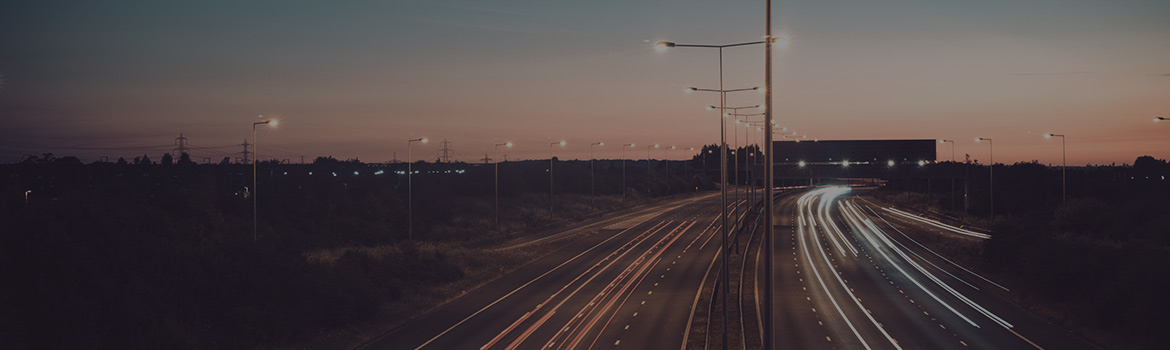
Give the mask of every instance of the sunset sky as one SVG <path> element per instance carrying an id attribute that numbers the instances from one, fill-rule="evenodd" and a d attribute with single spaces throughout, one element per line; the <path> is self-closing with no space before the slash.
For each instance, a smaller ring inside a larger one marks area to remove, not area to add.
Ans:
<path id="1" fill-rule="evenodd" d="M 515 141 L 508 158 L 548 158 L 549 142 L 567 140 L 568 147 L 555 149 L 557 157 L 588 159 L 590 142 L 605 141 L 596 151 L 598 158 L 620 158 L 622 143 L 637 143 L 629 158 L 646 158 L 646 143 L 692 147 L 718 142 L 718 114 L 702 107 L 719 103 L 716 93 L 683 93 L 683 87 L 718 88 L 717 52 L 713 50 L 677 48 L 660 53 L 651 46 L 661 40 L 698 44 L 724 44 L 760 40 L 764 32 L 764 1 L 411 1 L 43 1 L 6 4 L 0 12 L 0 162 L 19 161 L 24 154 L 78 155 L 87 161 L 145 154 L 156 160 L 171 147 L 180 132 L 190 139 L 194 159 L 236 157 L 259 114 L 280 119 L 280 127 L 260 130 L 260 157 L 298 160 L 323 155 L 377 162 L 406 158 L 407 139 L 428 136 L 432 143 L 415 147 L 416 158 L 434 159 L 438 140 L 449 138 L 460 160 L 476 162 L 497 143 Z M 994 138 L 996 162 L 1036 161 L 1060 164 L 1060 141 L 1043 139 L 1044 132 L 1067 134 L 1069 165 L 1129 163 L 1142 154 L 1170 159 L 1170 122 L 1152 123 L 1151 118 L 1170 114 L 1170 1 L 1086 0 L 981 1 L 775 1 L 774 29 L 792 42 L 775 53 L 776 117 L 780 124 L 814 139 L 955 139 L 957 153 L 987 163 L 988 145 L 973 143 L 975 137 Z M 725 84 L 729 89 L 763 84 L 764 48 L 757 46 L 725 50 Z M 738 93 L 728 99 L 732 106 L 762 104 L 762 94 Z M 939 147 L 939 159 L 950 160 L 950 144 Z M 690 157 L 684 151 L 672 151 L 671 159 Z"/>

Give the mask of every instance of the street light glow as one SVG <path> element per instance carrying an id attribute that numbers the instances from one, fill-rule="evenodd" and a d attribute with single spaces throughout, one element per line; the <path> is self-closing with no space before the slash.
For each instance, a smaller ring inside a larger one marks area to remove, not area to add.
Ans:
<path id="1" fill-rule="evenodd" d="M 512 147 L 513 145 L 513 143 L 512 142 L 509 142 L 505 143 L 505 146 L 508 147 Z"/>
<path id="2" fill-rule="evenodd" d="M 888 160 L 887 164 L 889 167 L 893 167 L 895 164 L 896 163 L 892 160 Z"/>
<path id="3" fill-rule="evenodd" d="M 975 142 L 980 142 L 984 139 L 982 138 L 977 138 L 979 137 L 975 138 Z"/>
<path id="4" fill-rule="evenodd" d="M 561 146 L 565 146 L 566 145 L 566 141 L 563 141 L 563 140 L 559 142 L 560 147 Z"/>
<path id="5" fill-rule="evenodd" d="M 790 42 L 788 38 L 781 36 L 776 37 L 772 38 L 773 44 L 775 46 L 781 48 L 786 48 L 789 44 Z"/>
<path id="6" fill-rule="evenodd" d="M 1047 133 L 1042 136 L 1046 139 L 1050 139 L 1052 136 L 1052 134 L 1051 133 Z"/>
<path id="7" fill-rule="evenodd" d="M 427 138 L 423 138 L 420 140 L 419 141 L 423 143 L 428 143 L 429 141 L 429 139 Z"/>
<path id="8" fill-rule="evenodd" d="M 919 160 L 918 163 L 919 166 L 925 166 L 926 164 L 927 163 L 923 160 Z"/>
<path id="9" fill-rule="evenodd" d="M 804 161 L 802 160 L 798 162 L 798 166 L 801 167 L 805 167 L 807 163 Z"/>

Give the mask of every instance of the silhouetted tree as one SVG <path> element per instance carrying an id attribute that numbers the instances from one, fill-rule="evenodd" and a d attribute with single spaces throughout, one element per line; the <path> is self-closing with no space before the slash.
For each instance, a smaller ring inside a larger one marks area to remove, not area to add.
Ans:
<path id="1" fill-rule="evenodd" d="M 173 165 L 173 158 L 170 153 L 165 153 L 162 157 L 159 164 L 167 166 Z"/>
<path id="2" fill-rule="evenodd" d="M 187 153 L 182 153 L 177 163 L 179 165 L 184 166 L 193 165 L 195 164 L 191 159 L 189 154 Z"/>

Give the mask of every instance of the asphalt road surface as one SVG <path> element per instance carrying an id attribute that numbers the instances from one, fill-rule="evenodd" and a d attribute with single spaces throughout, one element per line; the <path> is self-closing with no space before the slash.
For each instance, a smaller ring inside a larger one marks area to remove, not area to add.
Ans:
<path id="1" fill-rule="evenodd" d="M 948 236 L 959 241 L 989 239 L 989 235 L 946 225 L 894 209 L 887 209 L 852 196 L 849 187 L 823 187 L 797 195 L 784 197 L 777 207 L 776 253 L 775 332 L 779 348 L 810 349 L 1091 349 L 1096 347 L 1028 313 L 990 291 L 1004 287 L 921 246 L 904 232 L 911 230 Z"/>
<path id="2" fill-rule="evenodd" d="M 706 274 L 716 272 L 715 258 L 720 244 L 719 195 L 708 195 L 659 205 L 589 225 L 597 232 L 571 243 L 549 255 L 503 276 L 364 345 L 361 349 L 586 349 L 590 348 L 677 349 L 681 347 L 699 288 Z"/>
<path id="3" fill-rule="evenodd" d="M 991 235 L 950 226 L 862 200 L 849 187 L 825 187 L 804 191 L 790 191 L 776 199 L 774 327 L 777 349 L 1095 349 L 1092 345 L 1036 317 L 992 292 L 1004 287 L 920 245 L 907 232 L 942 235 L 958 240 L 989 240 Z M 708 195 L 659 204 L 575 227 L 547 237 L 583 236 L 546 256 L 509 273 L 360 347 L 365 349 L 681 349 L 696 308 L 700 308 L 698 294 L 709 274 L 718 274 L 720 196 Z M 530 243 L 520 242 L 501 249 L 525 249 Z M 746 327 L 762 327 L 749 316 Z"/>

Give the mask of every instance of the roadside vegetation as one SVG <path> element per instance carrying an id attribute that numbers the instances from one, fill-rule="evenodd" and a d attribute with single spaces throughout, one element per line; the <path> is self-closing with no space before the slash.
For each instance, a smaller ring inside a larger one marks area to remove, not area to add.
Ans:
<path id="1" fill-rule="evenodd" d="M 681 162 L 671 165 L 670 174 L 657 162 L 648 177 L 645 162 L 628 164 L 626 201 L 621 197 L 621 170 L 619 162 L 597 162 L 596 201 L 590 200 L 589 162 L 556 162 L 554 217 L 549 217 L 547 161 L 509 162 L 500 167 L 500 226 L 495 226 L 491 165 L 415 163 L 413 235 L 409 231 L 407 193 L 405 164 L 372 164 L 321 158 L 312 164 L 292 165 L 263 162 L 259 165 L 258 241 L 252 239 L 251 165 L 197 165 L 184 158 L 156 163 L 144 158 L 108 163 L 83 164 L 75 158 L 46 155 L 18 164 L 0 166 L 0 173 L 5 179 L 0 207 L 0 274 L 0 347 L 8 349 L 55 348 L 168 349 L 349 348 L 552 250 L 554 245 L 499 251 L 488 249 L 499 243 L 554 229 L 608 211 L 644 203 L 656 197 L 707 189 L 709 180 L 686 169 Z"/>
<path id="2" fill-rule="evenodd" d="M 1139 157 L 1132 166 L 1068 168 L 1068 201 L 1062 203 L 1060 167 L 1048 167 L 1032 162 L 996 167 L 996 219 L 987 216 L 990 209 L 985 195 L 974 195 L 969 212 L 951 209 L 949 180 L 927 184 L 925 179 L 910 180 L 875 191 L 874 197 L 901 207 L 913 208 L 941 219 L 992 229 L 993 239 L 979 244 L 930 236 L 924 238 L 926 244 L 993 276 L 1011 287 L 1012 291 L 1004 295 L 1021 306 L 1105 348 L 1130 349 L 1161 349 L 1164 316 L 1170 312 L 1170 269 L 1170 175 L 1170 164 L 1151 157 Z M 971 168 L 970 187 L 987 191 L 987 169 Z"/>

